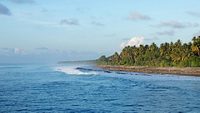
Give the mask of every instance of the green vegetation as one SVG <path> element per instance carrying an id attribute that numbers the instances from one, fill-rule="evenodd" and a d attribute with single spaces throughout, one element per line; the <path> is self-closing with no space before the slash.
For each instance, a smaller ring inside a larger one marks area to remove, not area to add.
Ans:
<path id="1" fill-rule="evenodd" d="M 97 60 L 97 64 L 106 65 L 118 65 L 137 66 L 144 66 L 163 67 L 200 67 L 200 36 L 198 37 L 193 37 L 192 42 L 186 43 L 182 43 L 179 39 L 177 42 L 173 43 L 174 42 L 168 43 L 162 43 L 159 48 L 154 42 L 150 45 L 141 45 L 138 47 L 134 46 L 132 47 L 128 46 L 124 48 L 120 54 L 116 53 L 111 56 L 107 57 L 106 56 L 102 56 Z"/>

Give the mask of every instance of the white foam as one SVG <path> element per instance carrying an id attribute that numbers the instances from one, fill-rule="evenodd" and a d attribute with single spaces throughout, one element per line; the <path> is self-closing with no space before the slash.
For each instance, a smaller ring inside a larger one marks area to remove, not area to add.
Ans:
<path id="1" fill-rule="evenodd" d="M 77 69 L 76 68 L 78 67 L 67 66 L 63 66 L 61 67 L 57 67 L 56 66 L 55 71 L 61 72 L 72 75 L 97 75 L 98 73 L 93 71 L 87 72 L 83 72 Z"/>

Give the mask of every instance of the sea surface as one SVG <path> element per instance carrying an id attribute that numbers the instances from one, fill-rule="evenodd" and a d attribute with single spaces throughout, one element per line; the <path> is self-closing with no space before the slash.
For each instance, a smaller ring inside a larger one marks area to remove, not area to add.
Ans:
<path id="1" fill-rule="evenodd" d="M 45 64 L 41 65 L 35 64 L 2 64 L 0 67 L 0 113 L 25 113 L 29 112 L 38 113 L 46 112 L 51 113 L 81 113 L 79 112 L 86 113 L 137 113 L 200 113 L 200 77 L 170 75 L 168 75 L 123 72 L 102 70 L 91 65 L 81 64 Z"/>

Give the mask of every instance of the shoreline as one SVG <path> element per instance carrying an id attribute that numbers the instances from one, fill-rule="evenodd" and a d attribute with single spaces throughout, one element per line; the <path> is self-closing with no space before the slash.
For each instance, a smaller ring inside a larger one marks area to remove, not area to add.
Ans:
<path id="1" fill-rule="evenodd" d="M 119 71 L 136 72 L 146 73 L 163 74 L 174 74 L 178 75 L 191 76 L 195 76 L 200 77 L 200 67 L 185 67 L 181 68 L 177 67 L 155 67 L 139 66 L 126 66 L 118 65 L 120 66 L 116 65 L 97 65 L 97 67 L 108 70 L 113 71 Z"/>

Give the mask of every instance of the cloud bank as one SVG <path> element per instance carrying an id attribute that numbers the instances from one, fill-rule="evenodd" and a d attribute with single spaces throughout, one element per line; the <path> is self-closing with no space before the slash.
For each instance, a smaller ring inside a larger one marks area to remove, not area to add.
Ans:
<path id="1" fill-rule="evenodd" d="M 122 43 L 120 46 L 122 48 L 129 46 L 134 46 L 139 47 L 142 43 L 143 45 L 144 39 L 144 37 L 134 37 Z"/>
<path id="2" fill-rule="evenodd" d="M 4 5 L 0 3 L 0 15 L 5 15 L 9 16 L 12 15 L 11 11 L 5 6 Z"/>
<path id="3" fill-rule="evenodd" d="M 0 50 L 2 53 L 6 53 L 11 55 L 12 54 L 24 54 L 25 52 L 25 50 L 20 48 L 1 48 L 1 50 Z"/>
<path id="4" fill-rule="evenodd" d="M 34 4 L 36 2 L 33 0 L 8 0 L 11 2 L 18 4 Z"/>

